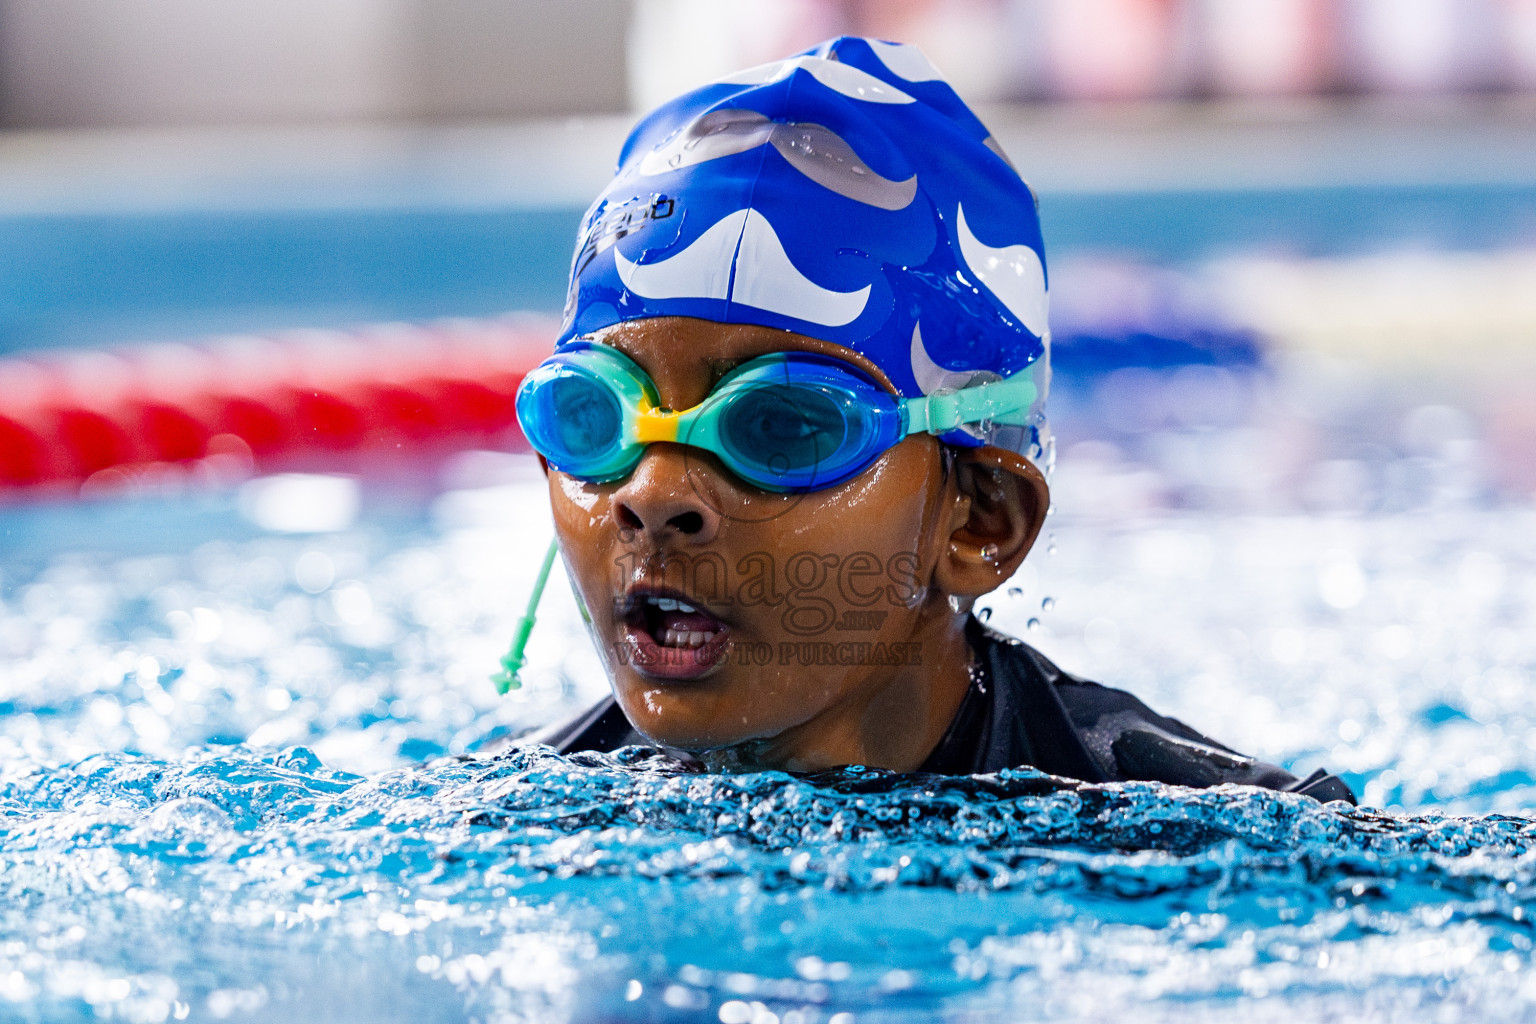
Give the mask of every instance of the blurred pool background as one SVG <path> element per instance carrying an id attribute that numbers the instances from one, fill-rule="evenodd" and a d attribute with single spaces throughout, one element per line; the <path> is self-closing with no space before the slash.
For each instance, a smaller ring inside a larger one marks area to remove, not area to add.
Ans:
<path id="1" fill-rule="evenodd" d="M 850 30 L 919 43 L 981 112 L 1040 194 L 1054 297 L 1056 510 L 1030 563 L 983 606 L 1067 668 L 1127 689 L 1237 747 L 1305 773 L 1322 764 L 1344 774 L 1374 813 L 1251 794 L 1175 795 L 1153 786 L 1058 794 L 1020 776 L 988 790 L 843 777 L 812 785 L 771 776 L 693 780 L 606 762 L 450 761 L 592 701 L 606 686 L 571 601 L 547 600 L 524 690 L 497 700 L 488 683 L 549 536 L 541 477 L 495 416 L 444 441 L 357 417 L 352 441 L 297 452 L 214 444 L 211 426 L 182 461 L 132 462 L 29 484 L 14 446 L 0 465 L 0 1019 L 657 1020 L 783 1021 L 1050 1019 L 1528 1019 L 1536 996 L 1530 929 L 1536 754 L 1536 139 L 1536 5 L 1522 0 L 983 0 L 848 2 L 284 0 L 237 10 L 207 1 L 6 0 L 0 22 L 0 445 L 38 435 L 39 379 L 87 405 L 132 387 L 142 402 L 180 400 L 189 363 L 281 359 L 388 377 L 411 352 L 481 353 L 505 340 L 535 357 L 558 305 L 577 218 L 605 178 L 632 111 L 698 81 Z"/>

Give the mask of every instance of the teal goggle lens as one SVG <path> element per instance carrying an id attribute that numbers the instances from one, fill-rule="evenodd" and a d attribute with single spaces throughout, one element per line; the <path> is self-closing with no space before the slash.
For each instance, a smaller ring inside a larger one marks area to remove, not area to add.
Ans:
<path id="1" fill-rule="evenodd" d="M 627 473 L 636 461 L 621 447 L 626 413 L 622 400 L 609 383 L 589 369 L 577 365 L 545 363 L 528 376 L 520 387 L 516 404 L 519 421 L 531 446 L 556 468 L 571 475 L 592 480 L 614 479 Z"/>
<path id="2" fill-rule="evenodd" d="M 779 357 L 779 363 L 744 367 L 702 407 L 713 412 L 714 445 L 707 444 L 734 473 L 766 490 L 805 492 L 830 487 L 858 474 L 903 436 L 903 418 L 896 398 L 862 376 L 851 373 L 827 360 L 809 357 Z"/>
<path id="3" fill-rule="evenodd" d="M 518 417 L 529 443 L 556 469 L 595 483 L 619 479 L 632 470 L 647 444 L 666 439 L 712 452 L 734 474 L 760 489 L 779 492 L 803 492 L 829 487 L 855 476 L 905 435 L 905 417 L 900 401 L 854 367 L 829 357 L 796 353 L 774 354 L 749 361 L 726 376 L 701 405 L 677 414 L 659 411 L 656 390 L 644 372 L 623 354 L 605 346 L 577 342 L 544 362 L 525 378 L 517 398 Z"/>

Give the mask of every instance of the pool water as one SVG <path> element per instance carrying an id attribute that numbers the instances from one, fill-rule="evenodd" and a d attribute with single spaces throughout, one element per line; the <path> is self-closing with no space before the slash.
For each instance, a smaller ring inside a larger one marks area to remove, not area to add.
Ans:
<path id="1" fill-rule="evenodd" d="M 1439 488 L 1306 509 L 1246 508 L 1235 499 L 1149 506 L 1145 491 L 1177 492 L 1177 477 L 1099 439 L 1063 456 L 1056 482 L 1060 506 L 1025 570 L 982 604 L 991 623 L 1028 638 L 1067 667 L 1124 687 L 1230 744 L 1303 773 L 1327 765 L 1365 797 L 1361 809 L 1254 790 L 1182 791 L 1154 784 L 1079 786 L 1020 770 L 974 779 L 898 777 L 853 768 L 819 777 L 693 775 L 638 751 L 562 758 L 543 749 L 481 757 L 511 733 L 585 706 L 605 687 L 564 583 L 556 579 L 533 642 L 525 689 L 498 699 L 488 681 L 541 555 L 545 497 L 534 467 L 523 456 L 477 456 L 428 503 L 362 490 L 360 518 L 334 533 L 269 532 L 237 492 L 147 495 L 69 506 L 16 506 L 0 515 L 0 837 L 0 1020 L 673 1021 L 1179 1020 L 1528 1020 L 1536 1008 L 1530 915 L 1536 912 L 1536 721 L 1527 696 L 1536 655 L 1536 506 Z M 1181 434 L 1207 444 L 1233 433 Z"/>
<path id="2" fill-rule="evenodd" d="M 1125 688 L 1223 742 L 1302 774 L 1327 766 L 1362 795 L 1361 808 L 1254 790 L 1183 791 L 1153 784 L 1081 786 L 1019 770 L 981 778 L 898 777 L 852 769 L 812 778 L 689 774 L 634 749 L 610 757 L 502 750 L 509 736 L 588 706 L 607 686 L 563 579 L 546 597 L 522 689 L 499 699 L 488 681 L 528 594 L 549 534 L 543 482 L 527 457 L 477 453 L 405 485 L 294 477 L 203 491 L 166 472 L 135 494 L 0 508 L 0 1021 L 711 1022 L 766 1024 L 964 1021 L 1523 1021 L 1536 1017 L 1531 915 L 1536 912 L 1536 630 L 1536 418 L 1532 414 L 1536 194 L 1524 159 L 1485 182 L 1489 154 L 1457 146 L 1455 183 L 1242 188 L 1044 190 L 1059 373 L 1050 401 L 1061 444 L 1053 513 L 1034 555 L 979 611 L 1073 671 Z M 164 211 L 0 212 L 11 289 L 0 297 L 0 350 L 557 307 L 579 198 L 526 209 L 368 201 Z M 1111 160 L 1083 150 L 1068 180 Z"/>

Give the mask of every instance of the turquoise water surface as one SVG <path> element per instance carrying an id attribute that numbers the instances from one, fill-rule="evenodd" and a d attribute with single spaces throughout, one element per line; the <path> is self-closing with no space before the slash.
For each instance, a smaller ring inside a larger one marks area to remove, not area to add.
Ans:
<path id="1" fill-rule="evenodd" d="M 1075 784 L 1020 770 L 979 778 L 899 777 L 853 769 L 810 778 L 690 774 L 634 748 L 609 757 L 505 751 L 508 737 L 589 705 L 607 686 L 563 581 L 546 598 L 523 689 L 499 699 L 489 683 L 549 538 L 545 486 L 528 458 L 481 453 L 458 460 L 409 494 L 361 484 L 358 516 L 332 514 L 349 480 L 201 490 L 168 471 L 129 496 L 0 506 L 0 1021 L 542 1022 L 709 1021 L 762 1024 L 964 1021 L 1524 1021 L 1536 1017 L 1531 915 L 1536 912 L 1536 511 L 1528 481 L 1536 428 L 1520 433 L 1529 388 L 1500 406 L 1473 385 L 1519 385 L 1497 348 L 1525 330 L 1520 307 L 1490 328 L 1477 294 L 1431 294 L 1436 363 L 1397 340 L 1423 324 L 1399 313 L 1430 282 L 1463 280 L 1468 250 L 1509 250 L 1517 270 L 1536 237 L 1536 189 L 1522 184 L 1045 196 L 1061 369 L 1052 402 L 1062 446 L 1054 517 L 1023 570 L 980 608 L 1071 670 L 1122 687 L 1230 745 L 1303 774 L 1328 766 L 1362 794 L 1361 808 L 1254 790 Z M 556 307 L 577 209 L 559 206 L 524 216 L 341 211 L 15 214 L 0 215 L 0 350 Z M 1337 259 L 1289 282 L 1306 326 L 1334 321 L 1337 344 L 1265 335 L 1260 322 L 1211 314 L 1190 269 L 1216 254 L 1252 250 L 1268 258 Z M 1385 249 L 1408 251 L 1406 283 L 1348 260 Z M 261 511 L 272 493 L 283 512 L 332 501 L 308 533 Z M 1363 305 L 1337 281 L 1387 283 Z M 1469 385 L 1462 357 L 1493 371 Z M 1450 251 L 1424 272 L 1419 250 Z"/>
<path id="2" fill-rule="evenodd" d="M 486 478 L 415 506 L 363 492 L 361 520 L 337 534 L 269 534 L 239 515 L 235 495 L 160 496 L 0 512 L 8 544 L 0 564 L 0 1020 L 652 1021 L 1209 1020 L 1525 1020 L 1536 1002 L 1530 914 L 1536 911 L 1536 725 L 1529 706 L 1536 510 L 1449 505 L 1345 514 L 1154 513 L 1133 520 L 1062 514 L 1028 569 L 988 603 L 992 622 L 1241 748 L 1304 772 L 1326 763 L 1366 795 L 1363 808 L 1239 788 L 1187 792 L 1154 784 L 1082 786 L 1020 770 L 982 778 L 899 777 L 852 769 L 811 778 L 693 775 L 639 751 L 563 758 L 543 750 L 488 755 L 507 733 L 583 706 L 604 686 L 571 601 L 555 588 L 534 642 L 527 688 L 500 700 L 486 682 L 540 554 L 506 524 L 542 521 L 542 483 L 514 456 Z"/>

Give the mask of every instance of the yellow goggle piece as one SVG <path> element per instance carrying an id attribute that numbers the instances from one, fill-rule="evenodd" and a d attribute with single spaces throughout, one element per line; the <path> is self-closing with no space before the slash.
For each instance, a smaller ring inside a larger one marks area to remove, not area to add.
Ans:
<path id="1" fill-rule="evenodd" d="M 676 442 L 679 432 L 681 413 L 652 408 L 640 411 L 635 420 L 636 441 L 640 444 L 648 444 L 658 442 Z"/>

